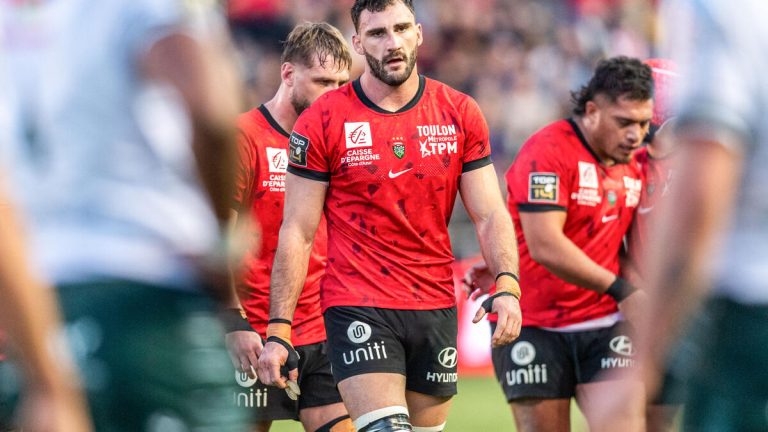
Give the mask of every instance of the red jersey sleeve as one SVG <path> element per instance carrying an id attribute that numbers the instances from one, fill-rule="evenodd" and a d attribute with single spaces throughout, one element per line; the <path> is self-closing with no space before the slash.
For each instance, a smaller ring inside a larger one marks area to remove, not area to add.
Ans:
<path id="1" fill-rule="evenodd" d="M 256 144 L 248 133 L 241 129 L 238 133 L 238 157 L 235 188 L 232 205 L 232 209 L 239 212 L 244 209 L 250 209 L 250 203 L 244 202 L 248 197 L 252 196 L 252 192 L 259 165 L 258 153 Z"/>
<path id="2" fill-rule="evenodd" d="M 510 168 L 506 176 L 509 195 L 509 206 L 516 205 L 520 212 L 533 211 L 566 210 L 569 204 L 572 179 L 572 175 L 564 158 L 564 151 L 558 151 L 556 143 L 540 139 L 529 141 L 519 154 L 516 161 Z"/>
<path id="3" fill-rule="evenodd" d="M 464 150 L 462 172 L 467 172 L 491 164 L 490 153 L 490 138 L 489 129 L 486 121 L 478 105 L 474 99 L 468 97 L 465 106 L 463 123 L 464 121 L 465 145 Z"/>
<path id="4" fill-rule="evenodd" d="M 326 182 L 330 180 L 331 167 L 329 163 L 328 147 L 325 138 L 323 127 L 322 111 L 317 104 L 304 111 L 295 124 L 289 140 L 289 161 L 288 172 L 309 179 Z"/>

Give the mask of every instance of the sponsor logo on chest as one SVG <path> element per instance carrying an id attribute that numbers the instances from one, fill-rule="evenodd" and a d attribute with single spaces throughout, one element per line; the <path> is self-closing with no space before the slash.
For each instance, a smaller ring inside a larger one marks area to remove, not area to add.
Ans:
<path id="1" fill-rule="evenodd" d="M 422 159 L 434 155 L 458 154 L 458 135 L 456 125 L 422 125 L 416 126 L 418 134 L 419 145 Z"/>
<path id="2" fill-rule="evenodd" d="M 340 162 L 342 166 L 353 167 L 370 165 L 381 159 L 380 154 L 373 151 L 372 147 L 373 143 L 370 125 L 369 122 L 345 122 L 344 126 L 345 132 L 345 147 L 346 151 Z"/>
<path id="3" fill-rule="evenodd" d="M 262 180 L 262 188 L 270 191 L 271 192 L 285 192 L 285 180 L 288 162 L 288 153 L 285 149 L 266 147 L 266 155 L 269 175 L 268 179 Z"/>
<path id="4" fill-rule="evenodd" d="M 593 207 L 599 205 L 602 201 L 599 191 L 599 179 L 596 164 L 583 161 L 578 161 L 579 180 L 578 182 L 579 190 L 571 194 L 571 199 L 576 201 L 578 205 L 583 205 Z"/>

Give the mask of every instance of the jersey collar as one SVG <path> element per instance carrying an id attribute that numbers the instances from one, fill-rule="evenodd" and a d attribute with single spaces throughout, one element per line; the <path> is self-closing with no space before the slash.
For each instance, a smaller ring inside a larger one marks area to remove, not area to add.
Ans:
<path id="1" fill-rule="evenodd" d="M 577 124 L 573 118 L 568 118 L 567 120 L 571 126 L 580 142 L 594 158 L 597 162 L 602 164 L 602 160 L 589 145 L 586 139 Z"/>
<path id="2" fill-rule="evenodd" d="M 370 100 L 365 94 L 360 83 L 360 79 L 354 80 L 352 83 L 353 90 L 362 103 L 369 108 L 379 113 L 386 114 L 395 114 L 404 112 L 414 107 L 420 100 L 423 95 L 426 83 L 426 81 L 423 75 L 419 75 L 419 85 L 418 90 L 414 97 L 404 106 L 400 109 L 394 112 L 383 109 Z"/>
<path id="3" fill-rule="evenodd" d="M 284 130 L 274 118 L 266 107 L 266 106 L 262 104 L 258 108 L 259 112 L 263 115 L 272 128 L 273 128 L 278 132 L 286 137 L 290 137 L 290 134 Z"/>

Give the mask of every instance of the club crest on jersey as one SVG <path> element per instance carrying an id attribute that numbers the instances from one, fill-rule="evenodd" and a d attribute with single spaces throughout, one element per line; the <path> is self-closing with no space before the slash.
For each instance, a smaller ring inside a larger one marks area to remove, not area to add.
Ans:
<path id="1" fill-rule="evenodd" d="M 529 174 L 529 196 L 528 201 L 532 203 L 557 203 L 558 201 L 559 178 L 556 174 L 552 173 L 533 172 Z"/>
<path id="2" fill-rule="evenodd" d="M 270 173 L 285 173 L 287 168 L 288 161 L 288 157 L 286 149 L 267 147 L 266 150 L 268 164 L 268 168 Z"/>
<path id="3" fill-rule="evenodd" d="M 307 152 L 310 144 L 310 140 L 296 132 L 292 132 L 289 142 L 290 151 L 289 156 L 290 162 L 298 166 L 307 167 Z"/>
<path id="4" fill-rule="evenodd" d="M 347 149 L 353 148 L 368 147 L 372 147 L 372 140 L 370 126 L 369 122 L 352 122 L 344 124 L 345 128 L 345 141 Z"/>
<path id="5" fill-rule="evenodd" d="M 398 159 L 402 159 L 404 157 L 405 153 L 405 145 L 401 142 L 395 142 L 392 146 L 392 150 L 394 154 Z"/>

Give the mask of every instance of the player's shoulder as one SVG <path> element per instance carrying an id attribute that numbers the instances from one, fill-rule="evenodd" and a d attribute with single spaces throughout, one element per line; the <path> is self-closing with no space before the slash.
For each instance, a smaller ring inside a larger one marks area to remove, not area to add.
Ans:
<path id="1" fill-rule="evenodd" d="M 579 139 L 577 134 L 576 127 L 571 119 L 561 119 L 547 125 L 532 134 L 523 145 L 520 152 L 550 153 L 554 156 L 565 156 L 571 153 L 570 150 L 574 148 Z"/>
<path id="2" fill-rule="evenodd" d="M 261 111 L 262 107 L 257 107 L 238 115 L 236 122 L 237 127 L 243 134 L 250 135 L 255 135 L 257 136 L 263 133 L 270 128 L 269 123 Z"/>
<path id="3" fill-rule="evenodd" d="M 477 107 L 476 101 L 471 96 L 456 89 L 440 81 L 426 77 L 424 77 L 424 93 L 427 98 L 437 99 L 439 102 L 454 105 L 458 108 L 466 107 L 469 104 Z"/>
<path id="4" fill-rule="evenodd" d="M 637 164 L 641 166 L 645 166 L 649 163 L 650 157 L 647 145 L 640 148 L 633 154 L 632 161 Z"/>
<path id="5" fill-rule="evenodd" d="M 309 106 L 308 111 L 312 111 L 316 112 L 323 111 L 337 111 L 347 108 L 353 104 L 355 100 L 354 92 L 351 81 L 333 90 L 327 92 L 322 95 Z"/>

